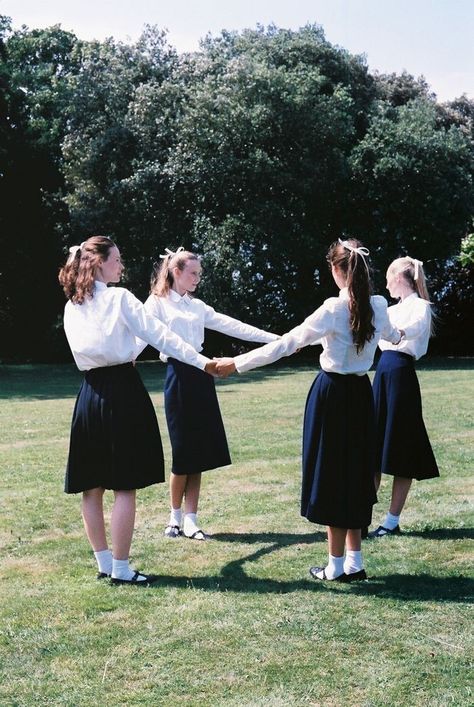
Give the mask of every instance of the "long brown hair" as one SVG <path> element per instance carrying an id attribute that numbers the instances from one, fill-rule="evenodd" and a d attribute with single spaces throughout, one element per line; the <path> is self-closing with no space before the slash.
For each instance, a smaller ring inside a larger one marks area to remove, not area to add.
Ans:
<path id="1" fill-rule="evenodd" d="M 354 345 L 355 344 L 357 353 L 363 350 L 365 344 L 373 338 L 375 331 L 373 323 L 373 311 L 370 300 L 372 288 L 367 257 L 354 249 L 363 248 L 362 243 L 356 239 L 350 239 L 345 241 L 337 241 L 330 246 L 327 257 L 328 263 L 342 273 L 345 278 L 349 294 L 350 326 Z"/>
<path id="2" fill-rule="evenodd" d="M 82 304 L 86 297 L 92 297 L 96 272 L 100 263 L 108 258 L 110 251 L 116 245 L 110 238 L 102 236 L 91 236 L 79 246 L 73 246 L 70 250 L 68 258 L 65 264 L 59 272 L 59 281 L 67 298 L 76 304 Z"/>
<path id="3" fill-rule="evenodd" d="M 200 261 L 200 257 L 194 253 L 180 248 L 175 252 L 169 251 L 167 255 L 163 257 L 160 263 L 155 263 L 151 279 L 150 293 L 160 297 L 166 297 L 172 288 L 174 283 L 173 271 L 176 266 L 182 272 L 189 260 L 195 260 Z"/>

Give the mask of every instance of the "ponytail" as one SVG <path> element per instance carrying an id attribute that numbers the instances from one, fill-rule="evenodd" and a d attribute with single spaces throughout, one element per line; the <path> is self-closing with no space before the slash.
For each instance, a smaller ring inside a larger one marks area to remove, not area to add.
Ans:
<path id="1" fill-rule="evenodd" d="M 166 248 L 166 255 L 160 255 L 161 263 L 154 263 L 150 286 L 150 293 L 160 297 L 166 297 L 173 286 L 174 282 L 173 270 L 176 266 L 180 271 L 184 270 L 186 263 L 190 260 L 200 260 L 199 256 L 181 247 L 175 252 Z"/>
<path id="2" fill-rule="evenodd" d="M 370 298 L 372 288 L 368 263 L 366 259 L 370 252 L 356 239 L 341 241 L 340 239 L 330 247 L 327 258 L 330 265 L 341 271 L 345 278 L 349 296 L 350 329 L 352 333 L 352 337 L 357 353 L 361 352 L 367 342 L 373 339 L 375 332 L 375 328 L 372 321 L 374 313 L 371 305 Z"/>

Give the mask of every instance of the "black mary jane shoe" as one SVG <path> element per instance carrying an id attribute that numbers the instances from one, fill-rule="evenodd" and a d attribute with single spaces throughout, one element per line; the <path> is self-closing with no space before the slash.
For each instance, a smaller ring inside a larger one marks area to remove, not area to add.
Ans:
<path id="1" fill-rule="evenodd" d="M 98 572 L 96 576 L 96 579 L 99 580 L 110 578 L 111 578 L 111 574 L 110 574 L 103 572 Z"/>
<path id="2" fill-rule="evenodd" d="M 329 581 L 334 581 L 343 582 L 347 581 L 345 573 L 342 574 L 332 579 L 328 578 L 325 571 L 326 567 L 311 567 L 309 571 L 312 578 L 320 581 L 324 580 Z M 322 577 L 317 575 L 322 571 Z"/>
<path id="3" fill-rule="evenodd" d="M 387 535 L 389 536 L 398 535 L 402 535 L 401 530 L 399 524 L 393 529 L 388 529 L 380 525 L 377 529 L 368 533 L 368 538 L 371 539 L 383 537 Z"/>
<path id="4" fill-rule="evenodd" d="M 364 581 L 368 579 L 367 576 L 365 569 L 362 569 L 358 571 L 350 574 L 344 574 L 344 578 L 339 580 L 346 583 L 350 583 L 356 581 Z"/>
<path id="5" fill-rule="evenodd" d="M 157 581 L 158 577 L 157 575 L 147 575 L 136 570 L 132 578 L 128 580 L 116 578 L 111 577 L 111 585 L 124 585 L 143 586 L 147 587 L 151 585 Z M 139 577 L 145 577 L 145 580 L 138 580 Z"/>

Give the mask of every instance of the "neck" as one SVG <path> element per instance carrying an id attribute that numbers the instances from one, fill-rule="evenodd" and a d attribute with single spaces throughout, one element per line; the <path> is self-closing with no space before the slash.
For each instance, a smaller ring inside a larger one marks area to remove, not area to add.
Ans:
<path id="1" fill-rule="evenodd" d="M 180 288 L 175 282 L 171 288 L 181 296 L 183 296 L 186 294 L 186 290 L 181 288 Z"/>

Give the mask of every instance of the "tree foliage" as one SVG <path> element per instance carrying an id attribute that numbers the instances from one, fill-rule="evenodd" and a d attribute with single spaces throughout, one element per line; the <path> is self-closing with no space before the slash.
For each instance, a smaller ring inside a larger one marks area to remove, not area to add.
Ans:
<path id="1" fill-rule="evenodd" d="M 334 289 L 324 260 L 328 245 L 341 234 L 357 234 L 371 249 L 379 274 L 395 256 L 406 253 L 423 259 L 436 281 L 441 300 L 449 288 L 441 279 L 450 269 L 437 267 L 457 254 L 461 240 L 471 228 L 473 213 L 473 103 L 464 96 L 448 104 L 438 104 L 425 80 L 408 74 L 370 75 L 365 60 L 327 42 L 322 27 L 311 24 L 295 32 L 272 26 L 205 37 L 198 52 L 178 56 L 161 29 L 147 26 L 137 43 L 84 42 L 60 28 L 12 31 L 7 18 L 1 20 L 0 120 L 0 194 L 7 207 L 1 210 L 2 246 L 14 264 L 2 266 L 0 315 L 12 346 L 3 347 L 2 356 L 25 355 L 27 337 L 19 338 L 32 297 L 15 279 L 17 262 L 45 301 L 34 337 L 44 352 L 61 310 L 61 294 L 54 279 L 64 245 L 83 241 L 90 233 L 105 233 L 117 240 L 126 259 L 128 284 L 141 298 L 146 295 L 152 263 L 166 247 L 186 246 L 203 254 L 204 276 L 200 294 L 223 311 L 281 332 L 303 318 Z M 28 354 L 38 355 L 28 343 Z"/>

